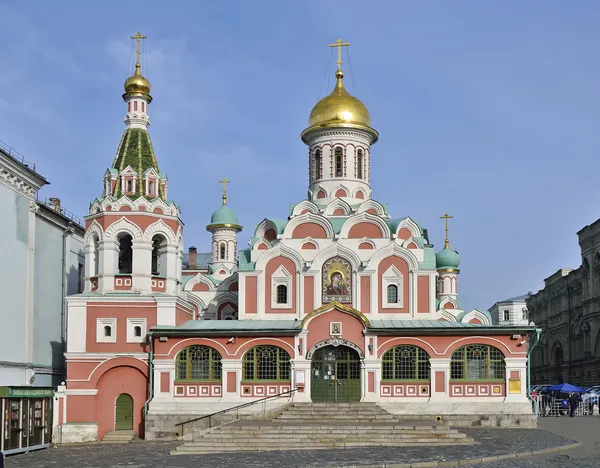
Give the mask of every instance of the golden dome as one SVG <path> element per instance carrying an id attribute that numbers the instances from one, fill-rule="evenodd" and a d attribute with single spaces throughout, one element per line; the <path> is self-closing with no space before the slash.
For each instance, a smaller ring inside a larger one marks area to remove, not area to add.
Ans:
<path id="1" fill-rule="evenodd" d="M 336 127 L 356 128 L 370 131 L 374 137 L 374 141 L 378 139 L 378 134 L 371 126 L 371 121 L 368 109 L 360 100 L 348 93 L 343 84 L 343 71 L 339 68 L 335 74 L 337 81 L 332 93 L 319 101 L 313 108 L 310 114 L 308 125 L 310 126 L 302 133 L 303 140 L 305 134 L 310 131 L 321 128 Z"/>
<path id="2" fill-rule="evenodd" d="M 142 94 L 147 98 L 151 100 L 150 92 L 151 88 L 150 82 L 146 78 L 142 76 L 141 71 L 141 67 L 140 62 L 136 63 L 136 68 L 134 74 L 126 80 L 124 86 L 125 92 L 124 96 L 134 94 Z"/>

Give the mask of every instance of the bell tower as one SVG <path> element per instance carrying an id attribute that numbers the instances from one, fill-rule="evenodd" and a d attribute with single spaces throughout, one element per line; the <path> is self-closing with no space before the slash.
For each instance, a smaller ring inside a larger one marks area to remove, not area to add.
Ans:
<path id="1" fill-rule="evenodd" d="M 338 197 L 344 199 L 352 204 L 371 198 L 370 176 L 371 170 L 371 147 L 378 139 L 378 132 L 371 127 L 371 121 L 368 109 L 363 103 L 347 91 L 343 83 L 344 74 L 342 67 L 342 48 L 350 46 L 350 43 L 339 40 L 335 43 L 328 46 L 337 48 L 338 55 L 335 86 L 331 94 L 320 100 L 311 111 L 307 128 L 301 134 L 302 141 L 309 146 L 309 178 L 308 199 L 315 202 L 327 203 Z"/>
<path id="2" fill-rule="evenodd" d="M 168 181 L 166 175 L 161 173 L 148 130 L 150 123 L 148 107 L 152 101 L 150 81 L 142 75 L 140 59 L 140 40 L 147 38 L 139 33 L 130 38 L 137 41 L 135 71 L 125 82 L 123 99 L 126 104 L 125 128 L 112 164 L 104 173 L 102 195 L 91 202 L 89 214 L 86 218 L 86 291 L 100 294 L 131 291 L 140 294 L 160 292 L 175 294 L 178 290 L 181 277 L 182 235 L 183 225 L 177 205 L 168 199 Z"/>

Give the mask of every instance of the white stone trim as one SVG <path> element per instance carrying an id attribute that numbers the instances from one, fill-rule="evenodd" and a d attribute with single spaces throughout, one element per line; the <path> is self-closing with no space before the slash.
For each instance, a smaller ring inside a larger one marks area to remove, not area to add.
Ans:
<path id="1" fill-rule="evenodd" d="M 127 318 L 127 343 L 140 343 L 144 341 L 147 331 L 147 326 L 145 318 Z M 135 327 L 139 326 L 141 330 L 140 336 L 135 336 Z"/>
<path id="2" fill-rule="evenodd" d="M 291 309 L 292 305 L 292 276 L 283 266 L 279 266 L 275 272 L 271 275 L 271 309 Z M 283 304 L 277 302 L 277 287 L 281 285 L 286 286 L 287 294 L 287 301 Z"/>
<path id="3" fill-rule="evenodd" d="M 392 264 L 382 275 L 381 282 L 382 308 L 404 308 L 404 298 L 403 289 L 404 279 L 402 273 Z M 397 297 L 398 301 L 395 303 L 388 303 L 387 287 L 391 285 L 397 286 Z"/>
<path id="4" fill-rule="evenodd" d="M 117 339 L 117 328 L 116 326 L 117 322 L 116 318 L 97 318 L 96 337 L 96 343 L 116 343 Z M 105 327 L 108 326 L 111 328 L 111 336 L 105 336 Z"/>
<path id="5" fill-rule="evenodd" d="M 64 394 L 68 396 L 96 396 L 98 393 L 98 389 L 64 389 Z"/>

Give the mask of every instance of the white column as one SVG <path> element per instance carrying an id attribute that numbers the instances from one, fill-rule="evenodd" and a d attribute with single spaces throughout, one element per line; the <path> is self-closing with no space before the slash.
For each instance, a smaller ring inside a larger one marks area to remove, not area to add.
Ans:
<path id="1" fill-rule="evenodd" d="M 223 401 L 232 402 L 238 402 L 242 400 L 240 394 L 242 374 L 242 360 L 228 360 L 222 360 L 222 389 Z M 228 374 L 235 371 L 236 377 L 236 387 L 234 392 L 228 392 L 227 389 Z"/>
<path id="2" fill-rule="evenodd" d="M 99 252 L 98 257 L 99 264 L 98 273 L 98 292 L 100 293 L 109 290 L 114 290 L 114 278 L 115 274 L 118 270 L 118 265 L 119 243 L 115 240 L 107 240 L 103 241 L 99 241 Z"/>
<path id="3" fill-rule="evenodd" d="M 527 357 L 515 357 L 517 358 L 505 357 L 506 371 L 506 402 L 528 402 L 527 393 Z M 516 374 L 518 379 L 519 379 L 520 389 L 519 393 L 511 393 L 510 385 L 511 373 Z"/>
<path id="4" fill-rule="evenodd" d="M 303 293 L 304 287 L 303 289 L 302 279 L 300 271 L 296 271 L 296 276 L 295 278 L 296 282 L 296 286 L 295 290 L 296 298 L 295 304 L 296 308 L 296 317 L 302 321 L 303 313 L 301 308 L 304 301 L 303 298 Z"/>
<path id="5" fill-rule="evenodd" d="M 151 276 L 152 242 L 134 240 L 132 245 L 133 255 L 132 282 L 132 289 L 147 292 L 151 292 Z"/>
<path id="6" fill-rule="evenodd" d="M 381 366 L 381 360 L 374 358 L 365 358 L 362 367 L 363 367 L 362 384 L 362 396 L 361 401 L 379 401 L 380 399 Z M 368 376 L 370 372 L 374 374 L 374 393 L 368 393 Z"/>
<path id="7" fill-rule="evenodd" d="M 437 301 L 436 300 L 436 274 L 430 274 L 429 279 L 429 312 L 433 320 L 437 308 L 436 305 Z"/>
<path id="8" fill-rule="evenodd" d="M 178 292 L 178 261 L 179 249 L 177 245 L 167 245 L 164 251 L 164 254 L 167 262 L 165 275 L 166 279 L 166 292 L 173 294 Z"/>
<path id="9" fill-rule="evenodd" d="M 356 269 L 352 269 L 352 291 L 354 291 L 354 294 L 352 294 L 352 307 L 357 310 L 360 310 L 359 293 L 360 287 L 358 283 L 358 280 L 357 273 Z"/>
<path id="10" fill-rule="evenodd" d="M 161 360 L 154 359 L 153 380 L 153 384 L 154 394 L 153 401 L 175 401 L 174 394 L 175 370 L 175 362 L 173 359 Z M 169 373 L 169 392 L 162 393 L 160 389 L 161 381 L 161 374 L 166 372 Z"/>
<path id="11" fill-rule="evenodd" d="M 408 299 L 409 303 L 409 313 L 411 318 L 415 318 L 417 314 L 417 283 L 416 276 L 412 270 L 409 272 L 409 276 L 408 280 L 409 282 L 408 289 L 409 293 L 409 297 L 404 299 Z"/>
<path id="12" fill-rule="evenodd" d="M 450 358 L 430 358 L 430 370 L 431 368 L 430 377 L 430 401 L 435 402 L 448 400 L 450 395 L 449 383 L 450 375 Z M 443 373 L 444 379 L 444 391 L 436 392 L 436 373 Z"/>
<path id="13" fill-rule="evenodd" d="M 311 361 L 307 360 L 302 357 L 291 361 L 292 383 L 292 389 L 297 388 L 303 389 L 294 393 L 293 398 L 294 402 L 311 402 Z M 304 377 L 304 388 L 298 381 L 302 373 Z M 303 344 L 306 340 L 306 337 L 303 338 Z M 307 350 L 303 349 L 304 354 Z"/>

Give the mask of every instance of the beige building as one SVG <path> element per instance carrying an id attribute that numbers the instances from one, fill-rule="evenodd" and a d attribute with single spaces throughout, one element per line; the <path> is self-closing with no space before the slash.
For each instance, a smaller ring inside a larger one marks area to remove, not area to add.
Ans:
<path id="1" fill-rule="evenodd" d="M 583 262 L 577 269 L 560 269 L 546 279 L 544 288 L 526 300 L 530 320 L 543 330 L 540 342 L 532 354 L 531 367 L 532 383 L 552 383 L 567 382 L 585 387 L 600 384 L 600 218 L 590 225 L 586 226 L 577 233 Z"/>

